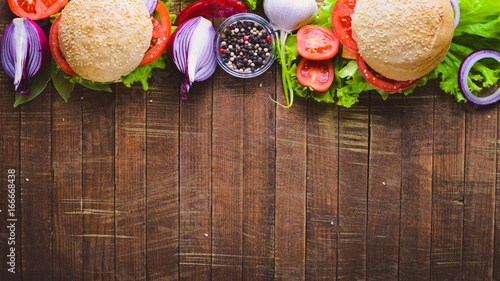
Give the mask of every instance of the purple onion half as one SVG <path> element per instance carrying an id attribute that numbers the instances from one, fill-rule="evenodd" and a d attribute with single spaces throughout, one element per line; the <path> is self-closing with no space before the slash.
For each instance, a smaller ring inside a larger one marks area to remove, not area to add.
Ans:
<path id="1" fill-rule="evenodd" d="M 177 28 L 169 42 L 168 50 L 167 51 L 169 56 L 174 62 L 177 68 L 185 77 L 181 87 L 181 94 L 182 100 L 185 100 L 193 82 L 199 81 L 203 81 L 211 77 L 215 71 L 217 64 L 215 55 L 213 52 L 213 43 L 215 36 L 215 30 L 210 21 L 200 16 L 184 22 Z"/>
<path id="2" fill-rule="evenodd" d="M 500 87 L 492 94 L 486 97 L 478 97 L 472 93 L 468 84 L 468 75 L 475 63 L 482 59 L 488 58 L 492 58 L 500 62 L 500 52 L 492 50 L 480 50 L 472 53 L 464 59 L 459 69 L 459 85 L 462 92 L 467 99 L 469 101 L 475 104 L 482 105 L 487 105 L 495 103 L 500 100 Z"/>
<path id="3" fill-rule="evenodd" d="M 14 79 L 15 92 L 25 95 L 29 95 L 29 88 L 35 76 L 44 68 L 50 57 L 50 50 L 48 40 L 44 32 L 35 22 L 28 18 L 16 18 L 8 25 L 4 32 L 0 48 L 1 63 L 7 75 Z"/>

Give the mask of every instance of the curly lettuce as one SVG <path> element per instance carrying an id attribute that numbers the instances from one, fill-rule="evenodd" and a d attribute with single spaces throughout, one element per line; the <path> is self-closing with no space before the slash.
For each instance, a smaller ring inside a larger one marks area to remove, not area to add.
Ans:
<path id="1" fill-rule="evenodd" d="M 439 85 L 443 91 L 454 96 L 457 101 L 461 102 L 466 100 L 459 88 L 458 81 L 458 72 L 461 63 L 471 52 L 482 49 L 491 49 L 500 51 L 500 1 L 494 0 L 459 0 L 461 11 L 460 23 L 455 31 L 453 40 L 448 54 L 436 68 L 425 76 L 415 85 L 408 89 L 400 92 L 406 95 L 412 93 L 415 88 L 423 86 L 431 79 L 440 79 Z M 286 43 L 285 59 L 290 69 L 288 73 L 295 94 L 302 97 L 311 98 L 319 102 L 334 103 L 347 108 L 355 104 L 358 100 L 360 93 L 371 90 L 377 90 L 384 99 L 395 93 L 378 89 L 367 82 L 361 74 L 355 61 L 342 58 L 340 52 L 333 58 L 335 67 L 335 78 L 331 87 L 326 91 L 321 93 L 314 91 L 310 88 L 302 86 L 298 81 L 295 73 L 300 59 L 296 47 L 296 36 L 289 36 Z M 473 68 L 469 77 L 471 87 L 473 92 L 479 92 L 483 89 L 495 85 L 500 79 L 500 69 L 494 65 L 489 65 L 485 62 L 479 61 Z M 332 30 L 331 16 L 336 0 L 325 0 L 312 24 L 323 26 Z"/>

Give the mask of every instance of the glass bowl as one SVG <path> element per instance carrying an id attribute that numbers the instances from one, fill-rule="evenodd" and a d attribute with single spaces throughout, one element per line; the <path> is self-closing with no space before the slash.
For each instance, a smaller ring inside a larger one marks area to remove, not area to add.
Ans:
<path id="1" fill-rule="evenodd" d="M 214 41 L 214 50 L 218 64 L 228 73 L 236 77 L 243 78 L 252 78 L 260 75 L 269 69 L 276 57 L 277 44 L 278 40 L 275 31 L 265 19 L 255 14 L 249 13 L 239 13 L 228 18 L 221 24 L 216 33 Z M 241 32 L 242 28 L 246 32 Z"/>

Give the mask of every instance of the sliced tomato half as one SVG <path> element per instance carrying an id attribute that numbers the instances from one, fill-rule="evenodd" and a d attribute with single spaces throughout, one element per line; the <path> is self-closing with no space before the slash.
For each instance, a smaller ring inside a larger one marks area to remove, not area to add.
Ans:
<path id="1" fill-rule="evenodd" d="M 75 76 L 78 76 L 68 64 L 64 58 L 62 53 L 60 47 L 58 39 L 58 29 L 61 16 L 62 15 L 59 15 L 54 22 L 50 30 L 49 39 L 50 48 L 53 56 L 56 62 L 62 70 L 68 74 Z"/>
<path id="2" fill-rule="evenodd" d="M 332 16 L 332 24 L 333 30 L 342 44 L 346 47 L 353 51 L 357 53 L 358 52 L 358 48 L 356 43 L 352 37 L 351 16 L 354 12 L 354 8 L 356 4 L 356 0 L 338 0 L 335 4 L 333 9 Z"/>
<path id="3" fill-rule="evenodd" d="M 140 64 L 140 65 L 144 65 L 148 64 L 152 62 L 162 55 L 162 53 L 166 50 L 171 33 L 171 27 L 170 16 L 168 11 L 165 5 L 162 1 L 158 1 L 158 3 L 155 12 L 151 18 L 153 25 L 153 35 L 150 47 Z M 155 16 L 159 17 L 158 20 Z"/>
<path id="4" fill-rule="evenodd" d="M 303 27 L 298 31 L 297 36 L 297 49 L 300 55 L 305 58 L 313 60 L 323 60 L 332 58 L 338 52 L 339 48 L 339 41 L 336 37 L 334 33 L 330 30 L 322 26 L 314 25 L 308 25 Z"/>
<path id="5" fill-rule="evenodd" d="M 331 59 L 323 60 L 311 60 L 304 58 L 302 58 L 298 65 L 297 72 L 297 79 L 303 86 L 312 88 L 316 91 L 321 92 L 328 90 L 332 83 L 334 78 L 334 70 L 333 63 Z"/>
<path id="6" fill-rule="evenodd" d="M 20 17 L 29 18 L 33 20 L 38 20 L 46 18 L 58 12 L 67 4 L 68 0 L 8 0 L 8 3 L 13 13 Z"/>
<path id="7" fill-rule="evenodd" d="M 388 91 L 401 91 L 411 87 L 412 86 L 417 83 L 420 79 L 405 81 L 399 81 L 388 78 L 374 71 L 371 67 L 367 65 L 360 55 L 358 54 L 356 59 L 358 67 L 365 79 L 372 85 L 380 89 Z"/>

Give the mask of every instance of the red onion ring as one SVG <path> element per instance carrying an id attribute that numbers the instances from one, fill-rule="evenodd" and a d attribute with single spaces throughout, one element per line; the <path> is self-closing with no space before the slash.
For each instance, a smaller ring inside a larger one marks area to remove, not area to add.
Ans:
<path id="1" fill-rule="evenodd" d="M 456 29 L 459 23 L 461 14 L 460 13 L 460 8 L 458 2 L 458 0 L 450 0 L 452 6 L 455 12 L 455 29 Z"/>
<path id="2" fill-rule="evenodd" d="M 143 0 L 147 8 L 150 15 L 152 15 L 154 13 L 155 9 L 157 6 L 158 0 Z"/>
<path id="3" fill-rule="evenodd" d="M 475 63 L 482 59 L 488 58 L 492 58 L 500 62 L 500 52 L 492 50 L 480 50 L 469 54 L 462 63 L 459 69 L 459 85 L 462 92 L 467 99 L 471 102 L 475 104 L 482 105 L 487 105 L 495 103 L 500 100 L 500 87 L 492 94 L 486 97 L 479 97 L 473 94 L 470 90 L 468 83 L 468 75 L 472 68 Z"/>

